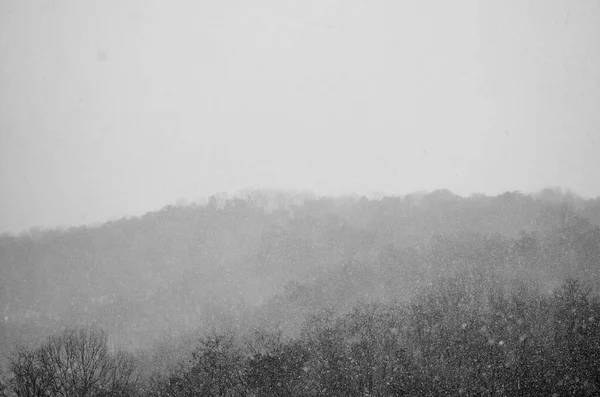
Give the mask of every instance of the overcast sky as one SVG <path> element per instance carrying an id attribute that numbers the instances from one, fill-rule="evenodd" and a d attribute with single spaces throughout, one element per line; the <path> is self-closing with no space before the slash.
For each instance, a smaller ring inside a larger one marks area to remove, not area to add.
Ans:
<path id="1" fill-rule="evenodd" d="M 587 196 L 600 196 L 600 2 L 596 0 L 465 0 L 461 1 L 341 0 L 94 0 L 0 0 L 0 231 L 16 232 L 35 226 L 77 225 L 155 210 L 184 198 L 193 200 L 218 192 L 253 187 L 310 189 L 320 194 L 377 191 L 396 194 L 425 189 L 446 188 L 463 195 L 475 192 L 494 194 L 508 190 L 532 191 L 557 184 Z"/>

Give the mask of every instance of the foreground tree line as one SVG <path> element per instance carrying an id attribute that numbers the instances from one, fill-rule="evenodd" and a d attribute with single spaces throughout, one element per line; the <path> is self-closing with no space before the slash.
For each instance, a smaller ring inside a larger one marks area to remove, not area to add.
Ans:
<path id="1" fill-rule="evenodd" d="M 30 347 L 20 346 L 14 351 L 9 360 L 10 377 L 0 387 L 0 395 L 5 396 L 81 396 L 125 396 L 135 394 L 138 379 L 133 356 L 125 352 L 111 351 L 107 343 L 108 339 L 106 332 L 92 328 L 72 328 L 51 336 L 38 346 Z"/>
<path id="2" fill-rule="evenodd" d="M 12 374 L 4 384 L 3 395 L 24 397 L 43 396 L 158 396 L 173 397 L 196 396 L 436 396 L 440 395 L 481 396 L 591 396 L 600 394 L 600 299 L 580 282 L 570 278 L 551 294 L 545 294 L 522 282 L 507 281 L 472 271 L 438 281 L 410 302 L 381 304 L 364 303 L 341 315 L 325 309 L 313 314 L 304 322 L 299 337 L 289 338 L 276 329 L 256 330 L 250 333 L 223 332 L 204 336 L 189 348 L 189 357 L 168 373 L 139 377 L 139 360 L 125 353 L 113 351 L 108 347 L 106 333 L 93 329 L 70 329 L 49 338 L 39 346 L 16 349 L 12 355 L 9 368 Z"/>

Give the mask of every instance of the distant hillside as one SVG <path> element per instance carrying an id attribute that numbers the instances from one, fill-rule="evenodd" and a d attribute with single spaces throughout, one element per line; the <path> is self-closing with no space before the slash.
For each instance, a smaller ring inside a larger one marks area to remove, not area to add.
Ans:
<path id="1" fill-rule="evenodd" d="M 168 207 L 138 218 L 122 219 L 97 226 L 33 232 L 18 236 L 5 235 L 0 238 L 0 341 L 7 347 L 17 340 L 46 335 L 52 330 L 67 324 L 95 323 L 108 330 L 114 341 L 131 346 L 149 346 L 161 338 L 226 323 L 234 324 L 290 318 L 304 305 L 313 307 L 321 302 L 334 303 L 366 296 L 383 299 L 402 298 L 390 283 L 402 284 L 407 294 L 445 268 L 478 261 L 485 261 L 525 258 L 530 262 L 543 259 L 547 265 L 567 261 L 591 268 L 599 251 L 600 200 L 584 200 L 570 193 L 549 189 L 533 196 L 514 192 L 492 197 L 480 195 L 464 198 L 445 191 L 371 200 L 363 197 L 316 198 L 309 195 L 277 195 L 255 192 L 228 199 L 212 197 L 207 203 Z M 547 244 L 544 256 L 532 255 L 537 244 Z M 482 251 L 478 257 L 468 259 L 477 250 Z"/>

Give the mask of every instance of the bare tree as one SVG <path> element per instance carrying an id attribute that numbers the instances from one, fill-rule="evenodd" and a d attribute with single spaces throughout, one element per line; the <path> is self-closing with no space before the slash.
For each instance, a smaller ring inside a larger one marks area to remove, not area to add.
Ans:
<path id="1" fill-rule="evenodd" d="M 129 396 L 134 392 L 137 378 L 133 356 L 123 352 L 111 352 L 107 343 L 107 334 L 103 331 L 90 328 L 65 329 L 61 334 L 48 337 L 39 347 L 33 349 L 19 348 L 11 359 L 9 367 L 14 376 L 10 385 L 14 393 L 20 397 L 57 396 L 62 397 L 92 397 Z"/>
<path id="2" fill-rule="evenodd" d="M 9 368 L 12 373 L 12 378 L 8 379 L 2 390 L 2 396 L 7 396 L 32 397 L 45 396 L 45 392 L 48 390 L 49 382 L 49 378 L 44 372 L 40 364 L 37 351 L 30 351 L 23 347 L 18 347 L 11 359 Z"/>

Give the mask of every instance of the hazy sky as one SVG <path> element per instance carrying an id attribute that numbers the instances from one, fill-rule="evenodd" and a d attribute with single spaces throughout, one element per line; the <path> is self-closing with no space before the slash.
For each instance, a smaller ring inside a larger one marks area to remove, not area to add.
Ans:
<path id="1" fill-rule="evenodd" d="M 493 194 L 508 190 L 530 191 L 557 184 L 587 196 L 600 196 L 600 2 L 596 0 L 467 0 L 463 1 L 341 0 L 101 0 L 0 0 L 0 231 L 18 232 L 33 226 L 73 225 L 144 213 L 185 198 L 192 200 L 218 192 L 248 187 L 305 188 L 324 193 L 379 191 L 401 194 L 422 189 L 448 188 L 462 195 L 477 192 Z"/>

